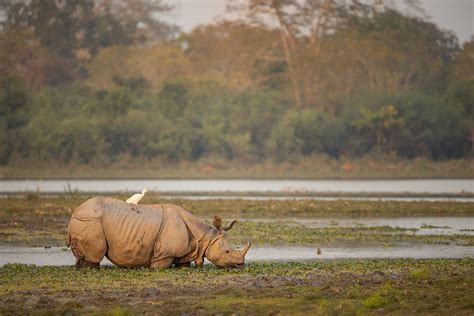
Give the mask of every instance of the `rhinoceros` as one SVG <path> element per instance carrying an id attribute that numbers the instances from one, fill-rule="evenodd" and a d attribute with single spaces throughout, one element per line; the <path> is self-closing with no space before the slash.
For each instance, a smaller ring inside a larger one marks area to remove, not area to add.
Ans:
<path id="1" fill-rule="evenodd" d="M 169 204 L 145 205 L 136 205 L 136 211 L 131 210 L 130 204 L 117 199 L 106 197 L 94 197 L 81 204 L 73 213 L 68 226 L 68 238 L 67 245 L 71 247 L 73 253 L 76 258 L 76 267 L 98 267 L 104 256 L 117 266 L 131 268 L 136 267 L 167 268 L 173 265 L 180 266 L 190 266 L 194 260 L 196 266 L 201 267 L 205 258 L 219 267 L 240 267 L 244 265 L 245 256 L 250 247 L 250 242 L 241 250 L 232 249 L 227 238 L 227 230 L 231 229 L 234 222 L 226 228 L 210 226 L 181 207 Z"/>

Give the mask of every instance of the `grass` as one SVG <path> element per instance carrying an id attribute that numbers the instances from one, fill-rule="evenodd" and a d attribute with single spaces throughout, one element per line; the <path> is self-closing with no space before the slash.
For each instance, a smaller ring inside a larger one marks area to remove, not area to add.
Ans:
<path id="1" fill-rule="evenodd" d="M 347 245 L 388 246 L 400 243 L 427 244 L 443 244 L 474 245 L 474 236 L 466 235 L 415 235 L 416 229 L 385 226 L 367 227 L 362 226 L 354 227 L 325 227 L 311 228 L 295 222 L 289 221 L 267 222 L 244 221 L 236 225 L 234 230 L 229 234 L 231 241 L 242 244 L 249 239 L 255 244 L 286 245 L 330 246 Z"/>
<path id="2" fill-rule="evenodd" d="M 209 219 L 218 214 L 229 220 L 239 217 L 240 221 L 230 233 L 231 241 L 240 243 L 250 239 L 256 244 L 289 244 L 326 245 L 345 243 L 368 243 L 384 245 L 400 242 L 447 244 L 455 243 L 466 245 L 474 245 L 474 236 L 464 235 L 449 236 L 443 235 L 415 235 L 416 230 L 384 226 L 368 227 L 361 225 L 354 227 L 339 227 L 335 220 L 329 227 L 319 228 L 306 227 L 292 219 L 299 218 L 323 218 L 354 217 L 363 222 L 363 217 L 422 216 L 474 216 L 474 204 L 454 202 L 394 202 L 362 201 L 276 200 L 253 201 L 243 200 L 200 200 L 164 199 L 156 195 L 148 195 L 143 199 L 143 204 L 171 203 L 183 206 L 202 219 Z M 50 198 L 29 194 L 23 197 L 12 197 L 0 199 L 0 243 L 35 246 L 64 246 L 66 238 L 67 224 L 74 209 L 89 197 L 74 194 Z M 277 220 L 273 222 L 262 222 L 257 219 L 272 218 Z M 121 200 L 129 196 L 117 195 Z"/>
<path id="3" fill-rule="evenodd" d="M 223 179 L 320 179 L 335 178 L 342 179 L 365 178 L 474 178 L 474 165 L 471 159 L 465 159 L 441 161 L 433 161 L 425 158 L 409 159 L 403 159 L 392 156 L 368 156 L 360 158 L 342 158 L 338 160 L 316 155 L 309 157 L 302 157 L 291 162 L 276 163 L 271 161 L 256 162 L 246 162 L 230 161 L 209 158 L 194 162 L 184 161 L 177 163 L 164 162 L 159 160 L 153 161 L 140 161 L 132 162 L 128 159 L 111 164 L 106 167 L 98 165 L 81 165 L 33 164 L 29 162 L 22 165 L 0 166 L 0 178 L 7 179 L 29 179 L 60 178 L 64 179 L 91 178 L 99 179 L 108 178 L 124 179 L 137 178 L 158 178 L 162 179 L 171 178 L 191 179 L 196 178 Z"/>
<path id="4" fill-rule="evenodd" d="M 189 268 L 164 270 L 104 268 L 97 270 L 85 270 L 77 271 L 71 267 L 39 267 L 31 265 L 10 264 L 0 267 L 0 314 L 52 314 L 75 313 L 119 315 L 148 313 L 171 314 L 284 314 L 400 314 L 441 314 L 472 315 L 474 309 L 474 259 L 444 259 L 426 260 L 394 259 L 390 260 L 361 260 L 316 262 L 304 264 L 292 263 L 280 263 L 250 264 L 240 270 L 226 270 L 207 266 L 203 269 Z"/>

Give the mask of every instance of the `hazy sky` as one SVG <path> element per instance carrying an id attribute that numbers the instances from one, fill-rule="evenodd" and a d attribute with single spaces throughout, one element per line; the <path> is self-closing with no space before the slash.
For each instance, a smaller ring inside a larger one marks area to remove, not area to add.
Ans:
<path id="1" fill-rule="evenodd" d="M 432 17 L 432 21 L 438 24 L 441 28 L 451 30 L 457 35 L 461 42 L 468 40 L 474 35 L 474 0 L 420 0 L 421 5 L 428 15 Z M 217 17 L 221 16 L 225 13 L 226 0 L 164 0 L 164 2 L 177 6 L 168 18 L 187 32 L 199 24 L 203 24 L 211 22 Z"/>

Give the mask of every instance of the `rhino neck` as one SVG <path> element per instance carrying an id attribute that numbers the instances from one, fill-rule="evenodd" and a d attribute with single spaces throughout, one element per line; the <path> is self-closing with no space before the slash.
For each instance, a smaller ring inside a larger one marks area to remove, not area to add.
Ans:
<path id="1" fill-rule="evenodd" d="M 218 234 L 216 229 L 210 226 L 208 226 L 208 228 L 202 239 L 198 242 L 196 251 L 196 255 L 194 259 L 197 265 L 200 266 L 202 265 L 206 256 L 206 253 L 208 249 L 211 244 L 215 239 L 217 235 Z"/>
<path id="2" fill-rule="evenodd" d="M 190 252 L 185 256 L 180 258 L 179 261 L 181 263 L 186 263 L 194 261 L 198 267 L 202 266 L 204 262 L 204 258 L 207 250 L 211 244 L 213 240 L 215 240 L 217 233 L 215 229 L 209 228 L 209 230 L 205 232 L 200 240 L 194 240 L 192 243 Z"/>
<path id="3" fill-rule="evenodd" d="M 192 214 L 181 208 L 172 210 L 174 214 L 178 213 L 181 218 L 186 226 L 190 236 L 191 240 L 191 248 L 188 254 L 180 259 L 180 262 L 188 262 L 195 261 L 197 265 L 202 265 L 203 259 L 205 255 L 205 252 L 209 246 L 210 242 L 214 239 L 217 234 L 217 230 L 213 227 L 204 222 Z"/>

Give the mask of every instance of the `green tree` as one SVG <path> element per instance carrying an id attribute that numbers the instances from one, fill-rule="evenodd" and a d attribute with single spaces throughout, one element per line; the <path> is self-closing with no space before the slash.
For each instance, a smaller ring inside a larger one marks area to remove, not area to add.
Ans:
<path id="1" fill-rule="evenodd" d="M 27 123 L 30 116 L 30 97 L 26 89 L 24 82 L 17 76 L 11 75 L 0 78 L 0 160 L 0 164 L 5 164 L 9 161 L 15 147 L 19 144 L 18 134 L 20 129 Z"/>
<path id="2" fill-rule="evenodd" d="M 115 45 L 127 45 L 164 40 L 175 34 L 177 28 L 159 20 L 158 14 L 170 11 L 171 7 L 162 4 L 160 0 L 145 1 L 137 0 L 110 1 L 106 0 L 70 0 L 66 1 L 48 0 L 22 0 L 18 1 L 0 1 L 0 10 L 6 18 L 0 21 L 2 34 L 14 32 L 31 33 L 41 46 L 49 50 L 52 55 L 61 57 L 67 60 L 85 76 L 84 65 L 97 53 L 100 48 Z"/>
<path id="3" fill-rule="evenodd" d="M 449 68 L 449 85 L 446 92 L 445 97 L 446 102 L 453 108 L 459 110 L 463 113 L 463 122 L 467 127 L 468 133 L 467 137 L 470 144 L 470 150 L 472 155 L 474 152 L 474 38 L 472 40 L 464 44 L 463 49 L 456 56 Z"/>
<path id="4" fill-rule="evenodd" d="M 360 113 L 360 117 L 354 122 L 354 126 L 361 131 L 367 133 L 375 145 L 376 154 L 380 155 L 384 151 L 388 151 L 391 149 L 389 140 L 392 133 L 403 126 L 403 121 L 394 105 L 385 105 L 374 111 L 367 109 L 362 109 Z"/>

